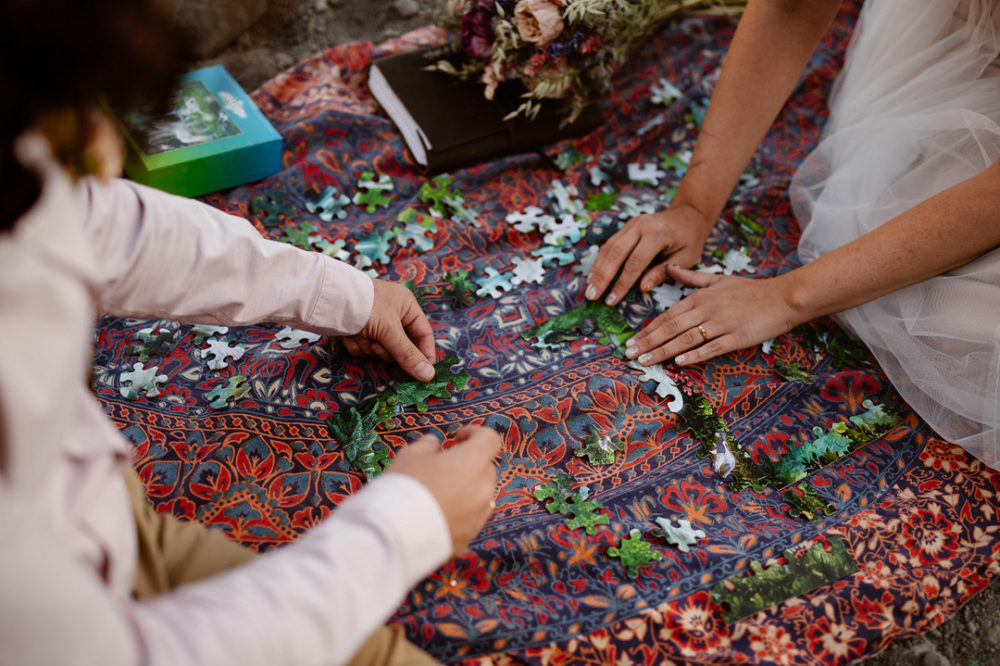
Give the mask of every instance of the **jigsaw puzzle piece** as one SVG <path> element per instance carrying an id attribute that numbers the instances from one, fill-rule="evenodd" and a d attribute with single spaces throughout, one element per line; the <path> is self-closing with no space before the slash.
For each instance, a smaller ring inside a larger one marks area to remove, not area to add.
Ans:
<path id="1" fill-rule="evenodd" d="M 390 258 L 388 254 L 394 235 L 392 229 L 381 233 L 376 232 L 366 237 L 363 237 L 355 243 L 354 249 L 359 253 L 357 264 L 358 268 L 362 269 L 367 268 L 377 261 L 383 265 L 388 266 L 390 262 Z"/>
<path id="2" fill-rule="evenodd" d="M 374 213 L 377 207 L 387 207 L 391 201 L 394 186 L 391 177 L 386 174 L 381 174 L 376 181 L 374 172 L 365 171 L 357 182 L 357 189 L 352 200 L 354 204 L 365 209 L 369 213 Z"/>
<path id="3" fill-rule="evenodd" d="M 637 578 L 640 569 L 662 559 L 663 554 L 653 549 L 652 544 L 644 540 L 638 529 L 632 529 L 628 537 L 623 538 L 619 546 L 614 546 L 608 549 L 607 553 L 610 557 L 614 557 L 619 559 L 627 575 L 632 578 Z"/>
<path id="4" fill-rule="evenodd" d="M 609 525 L 609 515 L 599 511 L 604 508 L 602 503 L 596 500 L 588 500 L 575 496 L 567 506 L 567 511 L 573 514 L 573 517 L 564 519 L 564 524 L 570 529 L 585 529 L 586 533 L 591 535 L 596 534 L 598 525 Z"/>
<path id="5" fill-rule="evenodd" d="M 545 278 L 545 271 L 540 259 L 534 259 L 528 258 L 517 257 L 513 258 L 514 265 L 513 276 L 511 279 L 511 285 L 516 286 L 524 283 L 531 282 L 542 284 Z"/>
<path id="6" fill-rule="evenodd" d="M 654 520 L 660 528 L 652 531 L 655 536 L 663 538 L 668 542 L 676 546 L 681 551 L 687 553 L 691 545 L 697 544 L 699 539 L 703 539 L 708 536 L 703 530 L 697 529 L 693 529 L 690 521 L 685 519 L 678 520 L 678 526 L 674 527 L 671 520 L 657 516 Z"/>
<path id="7" fill-rule="evenodd" d="M 168 380 L 167 375 L 157 374 L 158 365 L 147 369 L 142 362 L 133 363 L 133 370 L 119 374 L 119 380 L 122 385 L 119 392 L 126 400 L 138 400 L 141 394 L 148 398 L 152 398 L 158 396 L 160 392 L 158 386 Z"/>
<path id="8" fill-rule="evenodd" d="M 347 215 L 346 206 L 351 203 L 351 198 L 341 193 L 334 187 L 328 186 L 323 192 L 320 197 L 316 202 L 308 202 L 305 204 L 308 212 L 313 213 L 318 213 L 318 216 L 321 220 L 329 222 L 335 217 L 339 219 L 344 219 Z"/>
<path id="9" fill-rule="evenodd" d="M 469 306 L 475 302 L 474 293 L 476 286 L 473 282 L 468 279 L 468 272 L 465 270 L 461 270 L 454 274 L 449 273 L 444 276 L 449 285 L 442 289 L 443 295 L 451 300 L 453 309 L 458 310 Z"/>
<path id="10" fill-rule="evenodd" d="M 612 439 L 609 435 L 601 435 L 596 427 L 591 426 L 591 434 L 584 439 L 583 445 L 574 449 L 574 454 L 581 458 L 586 457 L 591 465 L 598 466 L 614 464 L 616 451 L 625 451 L 625 445 Z"/>
<path id="11" fill-rule="evenodd" d="M 545 213 L 542 209 L 536 206 L 529 206 L 524 211 L 511 213 L 506 216 L 505 220 L 515 229 L 523 233 L 529 233 L 533 230 L 543 231 L 551 224 L 555 221 L 554 217 Z"/>
<path id="12" fill-rule="evenodd" d="M 245 349 L 241 346 L 232 342 L 230 339 L 217 339 L 213 338 L 206 341 L 208 346 L 202 349 L 200 353 L 200 358 L 207 361 L 208 367 L 214 370 L 220 370 L 228 367 L 229 360 L 237 361 L 245 354 Z"/>
<path id="13" fill-rule="evenodd" d="M 145 362 L 152 356 L 165 356 L 169 354 L 172 348 L 175 338 L 174 332 L 163 328 L 157 328 L 155 334 L 152 326 L 140 330 L 136 335 L 140 342 L 132 345 L 127 349 L 126 354 L 138 356 L 140 361 Z"/>
<path id="14" fill-rule="evenodd" d="M 543 240 L 546 244 L 554 246 L 565 245 L 564 241 L 568 241 L 570 245 L 577 243 L 583 238 L 583 230 L 589 222 L 589 218 L 581 220 L 570 214 L 563 214 L 558 221 L 554 221 L 549 224 L 544 235 Z"/>
<path id="15" fill-rule="evenodd" d="M 221 409 L 229 407 L 229 400 L 237 400 L 247 394 L 250 390 L 250 386 L 244 375 L 236 375 L 229 378 L 228 383 L 222 386 L 217 387 L 206 393 L 206 397 L 209 401 L 209 407 L 213 409 Z"/>
<path id="16" fill-rule="evenodd" d="M 321 339 L 320 335 L 286 326 L 284 327 L 274 335 L 279 346 L 285 349 L 293 349 L 305 344 L 313 344 Z"/>
<path id="17" fill-rule="evenodd" d="M 513 286 L 509 275 L 499 273 L 494 267 L 486 267 L 486 276 L 474 279 L 478 287 L 475 293 L 480 296 L 485 296 L 489 295 L 493 298 L 499 298 L 503 293 L 511 290 Z"/>
<path id="18" fill-rule="evenodd" d="M 565 266 L 574 262 L 576 257 L 572 250 L 561 246 L 556 246 L 544 245 L 532 251 L 531 255 L 540 259 L 544 267 L 554 262 L 561 266 Z"/>

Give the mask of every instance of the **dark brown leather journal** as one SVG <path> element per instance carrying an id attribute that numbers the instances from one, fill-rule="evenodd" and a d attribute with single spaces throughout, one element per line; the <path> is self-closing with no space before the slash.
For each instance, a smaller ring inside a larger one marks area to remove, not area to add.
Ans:
<path id="1" fill-rule="evenodd" d="M 604 120 L 597 104 L 589 104 L 572 123 L 563 125 L 564 110 L 557 100 L 546 100 L 534 120 L 518 117 L 504 121 L 505 116 L 522 103 L 523 86 L 518 82 L 503 82 L 492 101 L 484 97 L 481 83 L 426 68 L 443 58 L 456 58 L 451 49 L 447 46 L 426 48 L 379 58 L 373 62 L 369 76 L 369 87 L 373 95 L 399 129 L 415 163 L 427 173 L 440 173 L 486 161 L 496 157 L 539 150 L 544 146 L 565 138 L 582 135 L 598 127 Z"/>

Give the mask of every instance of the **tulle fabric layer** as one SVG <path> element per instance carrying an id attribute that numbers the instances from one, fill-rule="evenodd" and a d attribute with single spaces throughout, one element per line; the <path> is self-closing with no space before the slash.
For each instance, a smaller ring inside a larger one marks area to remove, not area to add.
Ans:
<path id="1" fill-rule="evenodd" d="M 804 229 L 798 250 L 802 261 L 809 261 L 855 239 L 933 195 L 982 171 L 1000 157 L 1000 3 L 981 0 L 870 0 L 864 5 L 843 71 L 831 95 L 829 119 L 817 149 L 806 158 L 792 182 L 791 195 L 796 216 Z M 838 321 L 864 341 L 903 397 L 943 438 L 962 446 L 991 467 L 1000 469 L 1000 248 L 952 272 L 899 291 L 838 315 Z"/>

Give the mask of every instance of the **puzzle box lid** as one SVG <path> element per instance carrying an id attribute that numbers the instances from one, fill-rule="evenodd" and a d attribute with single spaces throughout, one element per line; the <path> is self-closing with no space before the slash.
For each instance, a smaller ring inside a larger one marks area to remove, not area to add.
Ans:
<path id="1" fill-rule="evenodd" d="M 259 109 L 223 66 L 216 65 L 187 73 L 180 78 L 172 109 L 168 113 L 153 117 L 141 111 L 132 111 L 120 119 L 128 148 L 125 172 L 133 180 L 179 195 L 194 196 L 259 180 L 277 172 L 281 165 L 281 137 Z"/>

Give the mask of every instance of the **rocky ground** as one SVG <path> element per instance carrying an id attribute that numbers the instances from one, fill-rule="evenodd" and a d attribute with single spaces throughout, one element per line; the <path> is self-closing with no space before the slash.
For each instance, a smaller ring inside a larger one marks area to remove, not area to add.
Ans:
<path id="1" fill-rule="evenodd" d="M 441 16 L 446 0 L 178 0 L 180 16 L 193 30 L 200 59 L 195 65 L 222 63 L 247 90 L 252 90 L 287 67 L 312 54 L 338 44 L 353 41 L 379 41 L 436 21 Z M 951 620 L 927 635 L 894 643 L 881 654 L 865 661 L 866 666 L 991 666 L 1000 662 L 1000 585 L 994 584 L 965 607 Z"/>

